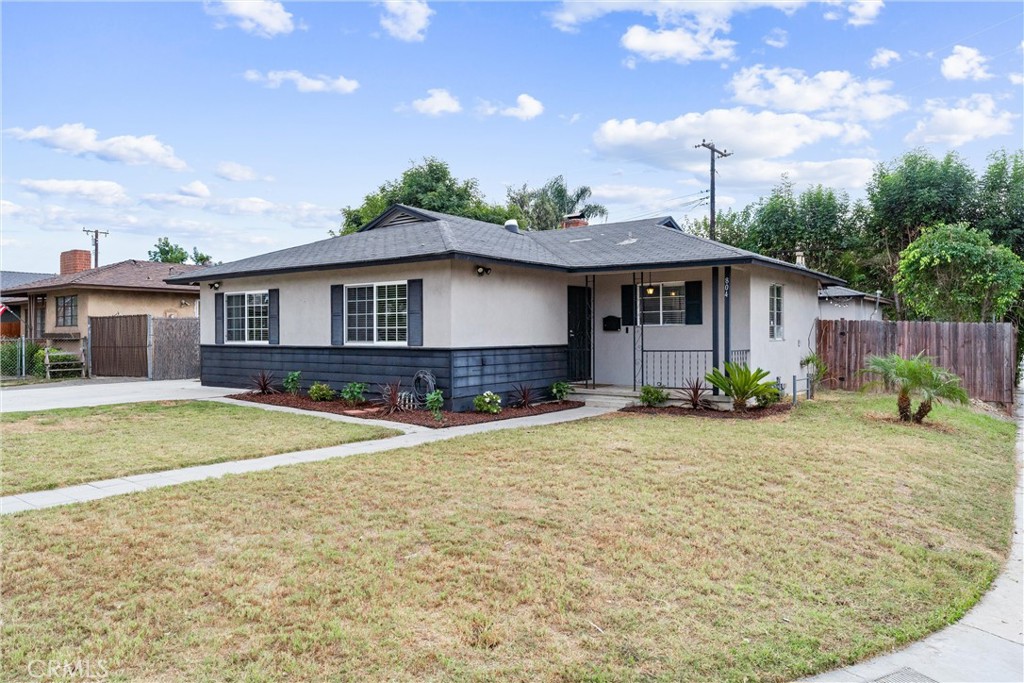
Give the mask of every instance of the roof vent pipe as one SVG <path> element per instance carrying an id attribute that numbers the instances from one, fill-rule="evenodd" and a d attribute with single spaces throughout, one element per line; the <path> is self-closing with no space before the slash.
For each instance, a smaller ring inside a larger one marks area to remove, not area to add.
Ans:
<path id="1" fill-rule="evenodd" d="M 508 219 L 504 224 L 504 228 L 508 231 L 514 233 L 519 234 L 519 227 L 517 219 Z"/>

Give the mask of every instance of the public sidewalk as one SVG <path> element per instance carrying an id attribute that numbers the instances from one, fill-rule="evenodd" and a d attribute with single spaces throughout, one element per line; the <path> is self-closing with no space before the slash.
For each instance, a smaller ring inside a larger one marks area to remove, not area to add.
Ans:
<path id="1" fill-rule="evenodd" d="M 359 442 L 312 450 L 300 451 L 256 458 L 149 473 L 91 482 L 70 487 L 11 495 L 0 498 L 0 515 L 89 501 L 161 487 L 243 473 L 267 470 L 284 465 L 318 461 L 416 446 L 466 435 L 508 429 L 539 426 L 568 422 L 600 415 L 615 410 L 611 408 L 582 407 L 569 410 L 479 424 L 436 429 L 379 421 L 370 422 L 351 417 L 314 413 L 334 420 L 364 424 L 379 424 L 404 430 L 403 435 L 382 439 Z M 305 411 L 220 398 L 215 400 L 238 405 L 305 414 L 312 414 Z"/>

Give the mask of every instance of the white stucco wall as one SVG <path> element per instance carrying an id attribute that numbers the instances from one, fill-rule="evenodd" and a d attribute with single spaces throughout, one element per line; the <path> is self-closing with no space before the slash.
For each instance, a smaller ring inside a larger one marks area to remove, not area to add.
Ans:
<path id="1" fill-rule="evenodd" d="M 452 318 L 451 347 L 494 347 L 536 345 L 563 345 L 567 343 L 567 295 L 568 275 L 555 271 L 479 262 L 492 269 L 489 275 L 477 276 L 475 262 L 455 260 L 451 264 L 451 308 L 458 313 Z"/>
<path id="2" fill-rule="evenodd" d="M 330 290 L 332 285 L 349 285 L 415 279 L 423 279 L 424 346 L 446 347 L 451 345 L 452 333 L 451 298 L 451 263 L 444 261 L 330 271 L 317 271 L 262 277 L 224 279 L 218 291 L 226 294 L 235 292 L 260 291 L 276 288 L 280 290 L 280 345 L 311 346 L 331 346 L 331 323 Z M 206 282 L 201 287 L 201 344 L 215 344 L 215 321 L 214 292 Z"/>
<path id="3" fill-rule="evenodd" d="M 750 276 L 751 367 L 760 367 L 770 372 L 772 377 L 780 376 L 789 392 L 793 374 L 803 377 L 805 373 L 799 366 L 800 360 L 814 349 L 818 311 L 818 283 L 814 279 L 760 266 L 751 266 Z M 783 284 L 783 318 L 784 338 L 780 340 L 769 339 L 769 289 L 772 284 Z"/>
<path id="4" fill-rule="evenodd" d="M 876 309 L 874 302 L 870 302 L 861 297 L 849 299 L 819 299 L 819 315 L 821 319 L 832 320 L 846 319 L 855 321 L 866 320 L 885 320 L 881 308 Z"/>

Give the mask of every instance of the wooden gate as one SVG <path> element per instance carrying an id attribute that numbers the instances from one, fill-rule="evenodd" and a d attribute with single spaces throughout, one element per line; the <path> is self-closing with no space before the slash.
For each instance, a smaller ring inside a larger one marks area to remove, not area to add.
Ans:
<path id="1" fill-rule="evenodd" d="M 971 397 L 1008 406 L 1013 405 L 1017 334 L 1010 323 L 961 323 L 939 322 L 819 320 L 817 351 L 829 369 L 828 383 L 834 388 L 857 389 L 875 379 L 860 372 L 870 354 L 882 356 L 894 353 L 907 357 L 922 352 L 935 359 L 936 364 L 950 370 L 962 378 L 962 385 Z"/>
<path id="2" fill-rule="evenodd" d="M 89 328 L 91 356 L 91 375 L 98 376 L 149 377 L 148 361 L 149 315 L 127 315 L 129 316 L 89 317 Z"/>

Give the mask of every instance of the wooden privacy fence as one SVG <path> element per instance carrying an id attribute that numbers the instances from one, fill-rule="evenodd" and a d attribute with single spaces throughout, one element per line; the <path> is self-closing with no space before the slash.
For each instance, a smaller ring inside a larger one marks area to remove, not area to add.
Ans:
<path id="1" fill-rule="evenodd" d="M 195 318 L 153 318 L 148 315 L 89 317 L 89 349 L 90 371 L 93 376 L 113 376 L 146 377 L 156 380 L 165 379 L 183 379 L 199 377 L 199 320 Z"/>
<path id="2" fill-rule="evenodd" d="M 938 322 L 818 320 L 817 352 L 829 369 L 829 386 L 842 389 L 858 389 L 875 378 L 860 372 L 869 356 L 896 353 L 906 358 L 921 352 L 935 359 L 936 364 L 952 371 L 961 377 L 965 389 L 971 397 L 1008 406 L 1014 402 L 1016 349 L 1017 340 L 1013 326 L 1008 323 L 960 323 Z"/>

